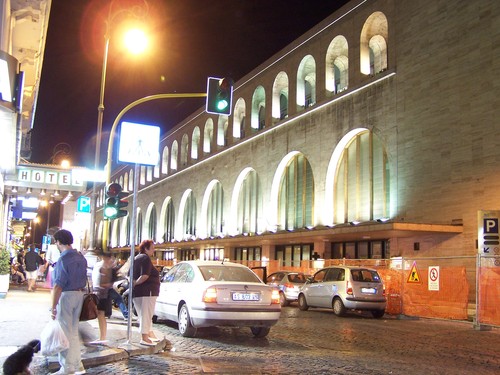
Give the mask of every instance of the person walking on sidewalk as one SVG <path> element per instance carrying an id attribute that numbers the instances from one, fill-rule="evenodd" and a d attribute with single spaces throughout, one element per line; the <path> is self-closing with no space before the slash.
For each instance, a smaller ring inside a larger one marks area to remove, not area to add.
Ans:
<path id="1" fill-rule="evenodd" d="M 38 276 L 38 270 L 39 266 L 43 265 L 44 262 L 40 255 L 34 250 L 34 246 L 30 244 L 30 249 L 26 254 L 24 258 L 27 276 L 28 282 L 28 287 L 27 292 L 34 292 L 36 289 L 36 283 Z"/>
<path id="2" fill-rule="evenodd" d="M 143 240 L 139 247 L 140 253 L 134 258 L 133 277 L 133 301 L 138 313 L 140 325 L 141 339 L 140 344 L 150 346 L 154 346 L 159 341 L 152 330 L 152 318 L 154 311 L 156 300 L 159 294 L 160 284 L 159 272 L 153 265 L 150 257 L 154 254 L 154 244 L 152 240 Z"/>
<path id="3" fill-rule="evenodd" d="M 98 313 L 99 335 L 99 339 L 89 343 L 91 344 L 98 345 L 107 343 L 106 337 L 107 335 L 107 325 L 106 318 L 110 317 L 112 313 L 111 297 L 110 297 L 109 292 L 112 287 L 112 277 L 113 261 L 110 253 L 101 253 L 101 260 L 95 264 L 92 273 L 93 292 L 98 296 Z"/>
<path id="4" fill-rule="evenodd" d="M 73 238 L 71 232 L 61 229 L 54 234 L 54 239 L 61 255 L 54 268 L 53 277 L 52 303 L 51 316 L 53 320 L 57 319 L 69 341 L 69 348 L 59 353 L 58 358 L 61 367 L 56 374 L 84 374 L 86 373 L 81 360 L 81 349 L 78 330 L 79 320 L 83 302 L 83 297 L 87 280 L 87 262 L 84 256 L 78 251 L 72 248 Z"/>

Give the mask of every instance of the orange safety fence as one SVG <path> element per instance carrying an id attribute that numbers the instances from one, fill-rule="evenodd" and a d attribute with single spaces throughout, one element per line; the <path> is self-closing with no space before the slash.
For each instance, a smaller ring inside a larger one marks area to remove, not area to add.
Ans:
<path id="1" fill-rule="evenodd" d="M 497 312 L 500 305 L 500 267 L 493 268 L 489 267 L 480 267 L 479 272 L 479 284 L 485 287 L 479 288 L 479 309 L 478 314 L 479 322 L 487 324 L 500 325 L 500 314 Z"/>
<path id="2" fill-rule="evenodd" d="M 405 272 L 405 276 L 403 290 L 403 314 L 411 316 L 465 320 L 467 319 L 467 313 L 469 289 L 469 285 L 466 276 L 466 267 L 441 267 L 440 272 L 440 281 L 439 290 L 429 290 L 428 285 L 428 276 L 426 271 L 422 270 L 421 278 L 419 283 L 407 282 L 408 276 L 411 271 Z"/>
<path id="3" fill-rule="evenodd" d="M 385 292 L 387 300 L 386 311 L 387 314 L 397 315 L 402 313 L 402 275 L 400 270 L 392 269 L 384 269 L 380 268 L 377 270 L 384 282 L 385 288 Z"/>

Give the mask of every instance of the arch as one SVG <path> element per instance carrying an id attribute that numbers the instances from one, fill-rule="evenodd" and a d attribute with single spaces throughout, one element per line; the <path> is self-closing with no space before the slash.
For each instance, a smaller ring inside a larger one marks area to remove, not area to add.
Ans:
<path id="1" fill-rule="evenodd" d="M 140 244 L 143 238 L 143 217 L 142 212 L 140 208 L 137 208 L 136 221 L 136 234 L 135 232 L 136 237 L 135 244 Z"/>
<path id="2" fill-rule="evenodd" d="M 251 128 L 259 130 L 265 128 L 265 106 L 266 108 L 265 99 L 265 91 L 262 86 L 258 86 L 255 90 L 253 94 L 252 100 L 251 117 Z"/>
<path id="3" fill-rule="evenodd" d="M 315 60 L 312 55 L 306 55 L 302 60 L 299 65 L 297 73 L 297 96 L 296 101 L 298 109 L 306 108 L 312 105 L 316 102 L 316 65 Z"/>
<path id="4" fill-rule="evenodd" d="M 228 221 L 228 234 L 232 235 L 241 234 L 259 234 L 263 232 L 265 228 L 260 218 L 262 214 L 262 196 L 260 182 L 257 173 L 253 168 L 247 167 L 238 175 L 232 194 L 230 213 Z"/>
<path id="5" fill-rule="evenodd" d="M 145 218 L 146 216 L 145 224 L 145 228 L 147 236 L 147 238 L 157 242 L 157 215 L 156 208 L 154 203 L 150 203 L 147 208 Z"/>
<path id="6" fill-rule="evenodd" d="M 121 220 L 121 232 L 119 244 L 121 247 L 128 246 L 130 245 L 131 241 L 131 230 L 130 226 L 131 226 L 130 220 L 130 216 L 128 215 Z"/>
<path id="7" fill-rule="evenodd" d="M 176 171 L 178 168 L 178 144 L 177 140 L 175 140 L 172 145 L 171 149 L 170 168 L 171 170 Z"/>
<path id="8" fill-rule="evenodd" d="M 176 226 L 176 240 L 185 240 L 192 239 L 196 238 L 196 216 L 197 212 L 196 207 L 196 200 L 193 193 L 191 189 L 187 189 L 184 193 L 182 197 L 180 202 L 178 222 Z"/>
<path id="9" fill-rule="evenodd" d="M 218 121 L 217 132 L 217 145 L 220 146 L 225 146 L 228 144 L 227 139 L 228 117 L 228 116 L 223 115 L 219 115 Z"/>
<path id="10" fill-rule="evenodd" d="M 208 185 L 205 191 L 202 203 L 200 227 L 200 238 L 223 236 L 225 230 L 224 225 L 223 212 L 224 192 L 221 183 L 217 180 L 212 180 Z"/>
<path id="11" fill-rule="evenodd" d="M 197 160 L 199 156 L 200 136 L 200 127 L 196 126 L 193 131 L 192 135 L 191 146 L 191 159 L 193 160 Z"/>
<path id="12" fill-rule="evenodd" d="M 203 148 L 203 152 L 206 153 L 210 153 L 212 150 L 213 137 L 214 131 L 214 126 L 213 121 L 210 117 L 205 123 L 204 131 Z"/>
<path id="13" fill-rule="evenodd" d="M 189 151 L 189 140 L 187 134 L 184 134 L 182 137 L 181 143 L 180 158 L 180 162 L 182 167 L 183 167 L 187 166 Z"/>
<path id="14" fill-rule="evenodd" d="M 175 237 L 175 210 L 172 198 L 169 196 L 165 198 L 163 203 L 160 215 L 160 233 L 164 242 L 172 242 Z"/>
<path id="15" fill-rule="evenodd" d="M 165 175 L 167 175 L 169 170 L 169 150 L 167 146 L 166 145 L 163 149 L 162 153 L 161 166 L 161 173 Z"/>
<path id="16" fill-rule="evenodd" d="M 346 134 L 336 147 L 331 157 L 327 172 L 325 191 L 325 210 L 324 214 L 326 226 L 353 221 L 368 221 L 384 217 L 390 217 L 390 174 L 388 158 L 384 145 L 378 137 L 366 128 L 357 128 Z"/>
<path id="17" fill-rule="evenodd" d="M 245 134 L 244 128 L 245 122 L 246 104 L 244 98 L 239 98 L 236 103 L 234 108 L 233 119 L 233 138 L 239 139 L 244 138 Z"/>
<path id="18" fill-rule="evenodd" d="M 387 55 L 388 27 L 388 22 L 384 13 L 378 11 L 371 14 L 364 23 L 361 33 L 360 40 L 360 69 L 362 74 L 369 75 L 374 75 L 388 68 Z"/>
<path id="19" fill-rule="evenodd" d="M 273 85 L 272 106 L 272 117 L 275 119 L 283 119 L 288 116 L 288 97 L 289 83 L 288 76 L 285 72 L 281 71 L 276 77 Z M 285 98 L 286 100 L 282 99 Z"/>
<path id="20" fill-rule="evenodd" d="M 146 166 L 142 165 L 140 167 L 140 185 L 145 185 L 146 181 Z"/>
<path id="21" fill-rule="evenodd" d="M 335 37 L 329 45 L 326 56 L 326 90 L 327 90 L 333 93 L 338 93 L 347 89 L 349 80 L 348 71 L 349 64 L 348 53 L 348 43 L 345 37 L 340 35 Z"/>

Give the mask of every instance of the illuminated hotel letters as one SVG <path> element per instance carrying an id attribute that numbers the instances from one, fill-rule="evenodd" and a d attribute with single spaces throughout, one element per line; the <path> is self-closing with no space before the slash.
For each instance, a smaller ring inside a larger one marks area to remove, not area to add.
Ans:
<path id="1" fill-rule="evenodd" d="M 33 169 L 20 169 L 18 172 L 18 181 L 20 182 L 42 184 L 53 185 L 57 185 L 62 187 L 73 186 L 83 186 L 83 181 L 79 178 L 78 178 L 76 173 L 66 172 L 59 172 L 47 170 Z"/>

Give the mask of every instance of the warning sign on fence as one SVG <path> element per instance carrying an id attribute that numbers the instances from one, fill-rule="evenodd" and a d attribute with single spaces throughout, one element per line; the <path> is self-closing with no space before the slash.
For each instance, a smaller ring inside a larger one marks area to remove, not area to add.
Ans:
<path id="1" fill-rule="evenodd" d="M 416 261 L 415 263 L 414 261 L 408 277 L 407 282 L 410 283 L 420 283 L 421 281 L 416 265 Z"/>
<path id="2" fill-rule="evenodd" d="M 440 276 L 439 266 L 431 266 L 429 267 L 428 276 L 428 290 L 431 291 L 439 291 L 439 274 Z"/>

